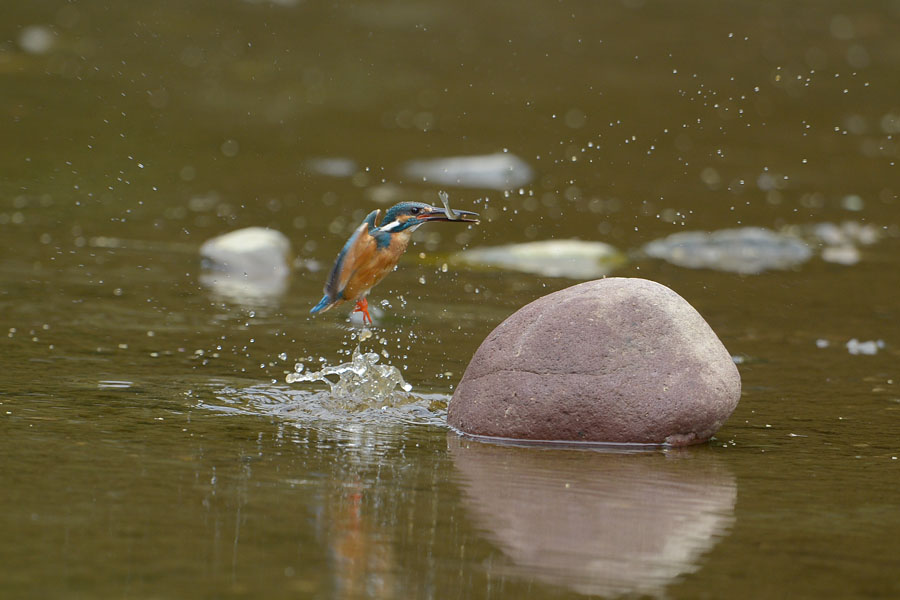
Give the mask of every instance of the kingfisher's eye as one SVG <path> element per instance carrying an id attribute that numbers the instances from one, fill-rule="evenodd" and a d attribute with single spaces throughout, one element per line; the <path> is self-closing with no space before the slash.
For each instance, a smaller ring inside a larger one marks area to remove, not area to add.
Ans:
<path id="1" fill-rule="evenodd" d="M 420 208 L 418 207 L 412 207 L 410 210 L 411 214 L 417 214 L 420 212 Z"/>

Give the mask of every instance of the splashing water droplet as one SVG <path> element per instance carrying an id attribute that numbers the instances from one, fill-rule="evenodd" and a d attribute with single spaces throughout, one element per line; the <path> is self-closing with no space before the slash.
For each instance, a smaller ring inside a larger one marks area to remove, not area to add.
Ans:
<path id="1" fill-rule="evenodd" d="M 413 387 L 402 378 L 399 370 L 395 366 L 377 364 L 380 358 L 378 354 L 373 352 L 363 353 L 358 345 L 354 350 L 350 362 L 332 366 L 326 366 L 319 371 L 302 374 L 302 364 L 295 365 L 295 372 L 287 375 L 286 383 L 305 382 L 323 382 L 329 385 L 332 395 L 339 398 L 378 403 L 391 401 L 398 387 L 405 392 L 410 392 Z M 337 380 L 328 379 L 332 375 L 337 375 Z"/>

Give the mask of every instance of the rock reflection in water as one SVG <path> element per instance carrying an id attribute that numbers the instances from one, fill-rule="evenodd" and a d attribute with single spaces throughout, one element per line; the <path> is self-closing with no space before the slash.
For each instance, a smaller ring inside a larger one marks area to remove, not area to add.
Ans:
<path id="1" fill-rule="evenodd" d="M 231 303 L 250 308 L 262 308 L 277 305 L 278 299 L 282 297 L 287 289 L 287 277 L 277 276 L 267 279 L 251 279 L 243 275 L 223 273 L 209 271 L 200 274 L 199 279 L 200 283 L 210 289 L 212 297 L 217 300 Z"/>
<path id="2" fill-rule="evenodd" d="M 607 596 L 638 594 L 658 596 L 679 576 L 699 569 L 701 555 L 710 550 L 732 525 L 737 492 L 735 477 L 708 452 L 695 450 L 667 454 L 657 453 L 626 454 L 585 450 L 507 447 L 467 440 L 450 433 L 448 442 L 464 494 L 463 504 L 486 534 L 507 556 L 512 564 L 504 571 L 524 577 L 535 577 L 549 584 L 565 586 L 580 593 Z"/>

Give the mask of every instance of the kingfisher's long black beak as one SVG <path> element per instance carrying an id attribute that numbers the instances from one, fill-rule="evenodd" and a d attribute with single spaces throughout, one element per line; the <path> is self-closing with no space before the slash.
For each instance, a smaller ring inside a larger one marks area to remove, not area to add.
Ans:
<path id="1" fill-rule="evenodd" d="M 419 221 L 455 221 L 469 223 L 479 223 L 479 214 L 474 212 L 462 210 L 452 210 L 449 214 L 444 208 L 432 207 L 427 212 L 416 217 Z"/>

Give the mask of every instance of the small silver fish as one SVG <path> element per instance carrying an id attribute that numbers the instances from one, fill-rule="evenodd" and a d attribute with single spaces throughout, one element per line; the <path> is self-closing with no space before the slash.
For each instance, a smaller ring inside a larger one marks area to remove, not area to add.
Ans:
<path id="1" fill-rule="evenodd" d="M 447 192 L 443 191 L 439 191 L 438 195 L 446 211 L 448 219 L 454 221 L 459 219 L 459 214 L 450 208 L 449 203 L 449 196 Z"/>

